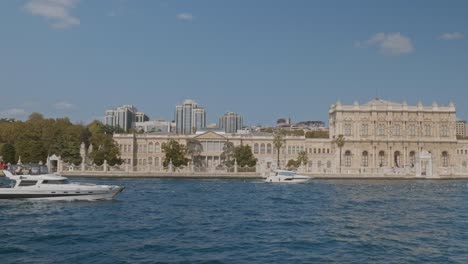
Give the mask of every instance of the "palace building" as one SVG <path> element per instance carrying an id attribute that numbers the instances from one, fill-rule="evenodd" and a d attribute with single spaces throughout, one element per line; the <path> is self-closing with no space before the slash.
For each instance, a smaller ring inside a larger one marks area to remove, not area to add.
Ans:
<path id="1" fill-rule="evenodd" d="M 456 121 L 456 107 L 451 103 L 447 106 L 442 106 L 435 103 L 429 107 L 420 103 L 414 107 L 404 103 L 396 103 L 378 99 L 363 104 L 355 103 L 351 105 L 344 105 L 339 102 L 331 106 L 329 113 L 329 138 L 319 139 L 291 136 L 284 137 L 284 143 L 280 151 L 280 166 L 284 168 L 289 160 L 296 159 L 301 151 L 307 152 L 308 163 L 300 166 L 303 173 L 318 174 L 372 174 L 391 173 L 444 175 L 448 174 L 467 173 L 468 153 L 468 141 L 457 140 Z M 185 145 L 188 139 L 197 139 L 203 146 L 203 158 L 207 167 L 213 167 L 221 164 L 221 156 L 225 142 L 231 142 L 235 145 L 249 145 L 258 160 L 258 166 L 264 169 L 276 167 L 277 151 L 273 144 L 274 134 L 254 132 L 245 134 L 230 133 L 209 131 L 205 132 L 200 131 L 193 135 L 169 134 L 115 134 L 114 138 L 120 147 L 122 159 L 136 169 L 142 168 L 159 170 L 162 166 L 164 155 L 161 150 L 161 145 L 173 139 Z M 335 141 L 341 134 L 345 138 L 341 151 Z"/>

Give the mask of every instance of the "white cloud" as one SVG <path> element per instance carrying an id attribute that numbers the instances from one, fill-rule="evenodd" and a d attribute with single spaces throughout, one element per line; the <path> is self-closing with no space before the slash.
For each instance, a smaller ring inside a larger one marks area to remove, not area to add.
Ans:
<path id="1" fill-rule="evenodd" d="M 462 33 L 458 32 L 451 32 L 453 33 L 447 32 L 448 33 L 444 33 L 438 37 L 441 39 L 446 40 L 456 40 L 464 38 L 464 35 Z"/>
<path id="2" fill-rule="evenodd" d="M 74 8 L 75 8 L 79 0 L 29 0 L 24 7 L 26 11 L 33 15 L 43 17 L 50 21 L 51 21 L 51 25 L 55 28 L 63 29 L 71 27 L 80 24 L 80 20 L 69 13 Z"/>
<path id="3" fill-rule="evenodd" d="M 181 13 L 177 15 L 177 19 L 183 21 L 192 21 L 193 19 L 193 15 L 189 13 Z"/>
<path id="4" fill-rule="evenodd" d="M 68 110 L 74 108 L 74 105 L 70 103 L 63 101 L 61 102 L 59 102 L 55 104 L 54 103 L 54 107 L 59 110 Z"/>
<path id="5" fill-rule="evenodd" d="M 0 111 L 0 117 L 17 117 L 26 115 L 26 111 L 24 109 L 16 108 L 11 108 L 6 110 Z"/>
<path id="6" fill-rule="evenodd" d="M 355 42 L 355 47 L 362 48 L 366 48 L 375 46 L 379 48 L 380 52 L 384 54 L 389 55 L 395 56 L 412 53 L 414 49 L 410 38 L 405 36 L 398 32 L 396 33 L 382 33 L 382 32 L 374 35 L 367 40 L 363 41 L 364 42 L 358 41 Z"/>

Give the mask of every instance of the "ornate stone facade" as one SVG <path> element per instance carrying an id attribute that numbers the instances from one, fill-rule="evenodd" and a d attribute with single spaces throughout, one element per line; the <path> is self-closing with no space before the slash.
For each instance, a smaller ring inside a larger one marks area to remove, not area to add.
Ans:
<path id="1" fill-rule="evenodd" d="M 456 109 L 454 105 L 440 106 L 435 103 L 431 106 L 423 106 L 422 102 L 415 106 L 410 106 L 405 103 L 396 103 L 375 99 L 363 105 L 356 103 L 352 105 L 343 105 L 339 103 L 332 105 L 329 113 L 330 125 L 330 138 L 333 139 L 342 134 L 346 139 L 343 151 L 344 168 L 374 171 L 389 169 L 393 171 L 405 171 L 411 173 L 419 160 L 419 156 L 424 150 L 432 155 L 432 163 L 435 169 L 434 174 L 438 172 L 437 168 L 449 168 L 457 166 L 456 152 L 458 143 L 456 136 Z"/>
<path id="2" fill-rule="evenodd" d="M 304 137 L 285 137 L 284 145 L 280 151 L 280 166 L 284 167 L 290 159 L 297 159 L 299 151 L 305 151 L 310 161 L 301 168 L 305 172 L 320 174 L 366 174 L 397 173 L 416 174 L 416 165 L 421 166 L 422 175 L 430 170 L 424 167 L 429 163 L 419 164 L 421 153 L 430 153 L 433 174 L 438 175 L 467 173 L 468 155 L 468 141 L 458 141 L 456 135 L 456 109 L 454 105 L 440 106 L 436 104 L 425 106 L 420 103 L 416 106 L 410 106 L 405 103 L 395 103 L 377 99 L 364 104 L 343 105 L 339 103 L 331 106 L 329 113 L 330 139 L 308 139 Z M 160 146 L 171 139 L 186 145 L 187 139 L 194 138 L 201 142 L 204 150 L 202 154 L 208 166 L 215 166 L 220 164 L 224 144 L 229 141 L 236 145 L 242 144 L 251 146 L 254 154 L 259 159 L 259 165 L 268 169 L 275 165 L 277 156 L 273 141 L 273 135 L 267 133 L 233 134 L 207 132 L 199 135 L 150 134 L 120 134 L 113 136 L 120 147 L 122 159 L 134 167 L 142 166 L 161 167 L 165 156 Z M 335 142 L 338 135 L 344 135 L 345 143 L 340 152 Z"/>

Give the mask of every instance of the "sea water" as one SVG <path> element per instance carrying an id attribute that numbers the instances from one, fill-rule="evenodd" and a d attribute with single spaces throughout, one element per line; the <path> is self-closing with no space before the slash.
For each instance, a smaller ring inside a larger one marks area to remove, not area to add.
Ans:
<path id="1" fill-rule="evenodd" d="M 89 182 L 123 185 L 127 188 L 114 201 L 80 202 L 0 201 L 0 263 L 251 263 L 468 263 L 468 181 L 325 181 L 313 181 L 307 184 L 269 184 L 253 180 L 181 180 L 161 179 L 95 180 L 85 179 Z"/>

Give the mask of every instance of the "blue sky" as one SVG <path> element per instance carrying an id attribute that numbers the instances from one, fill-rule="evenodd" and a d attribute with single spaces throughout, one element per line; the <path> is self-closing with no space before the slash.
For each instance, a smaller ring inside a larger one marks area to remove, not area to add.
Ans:
<path id="1" fill-rule="evenodd" d="M 346 103 L 365 102 L 377 96 L 388 100 L 430 104 L 435 101 L 441 104 L 456 103 L 459 118 L 468 119 L 468 14 L 468 1 L 397 0 L 383 1 L 238 0 L 225 1 L 215 0 L 9 0 L 0 2 L 0 86 L 1 92 L 0 117 L 26 118 L 29 113 L 36 111 L 52 117 L 69 116 L 72 120 L 86 122 L 104 116 L 104 111 L 125 104 L 133 104 L 154 119 L 173 119 L 175 105 L 187 98 L 193 98 L 207 110 L 208 120 L 213 123 L 228 110 L 243 114 L 246 124 L 273 124 L 279 117 L 291 117 L 293 121 L 312 120 L 327 120 L 329 106 L 338 100 Z"/>

